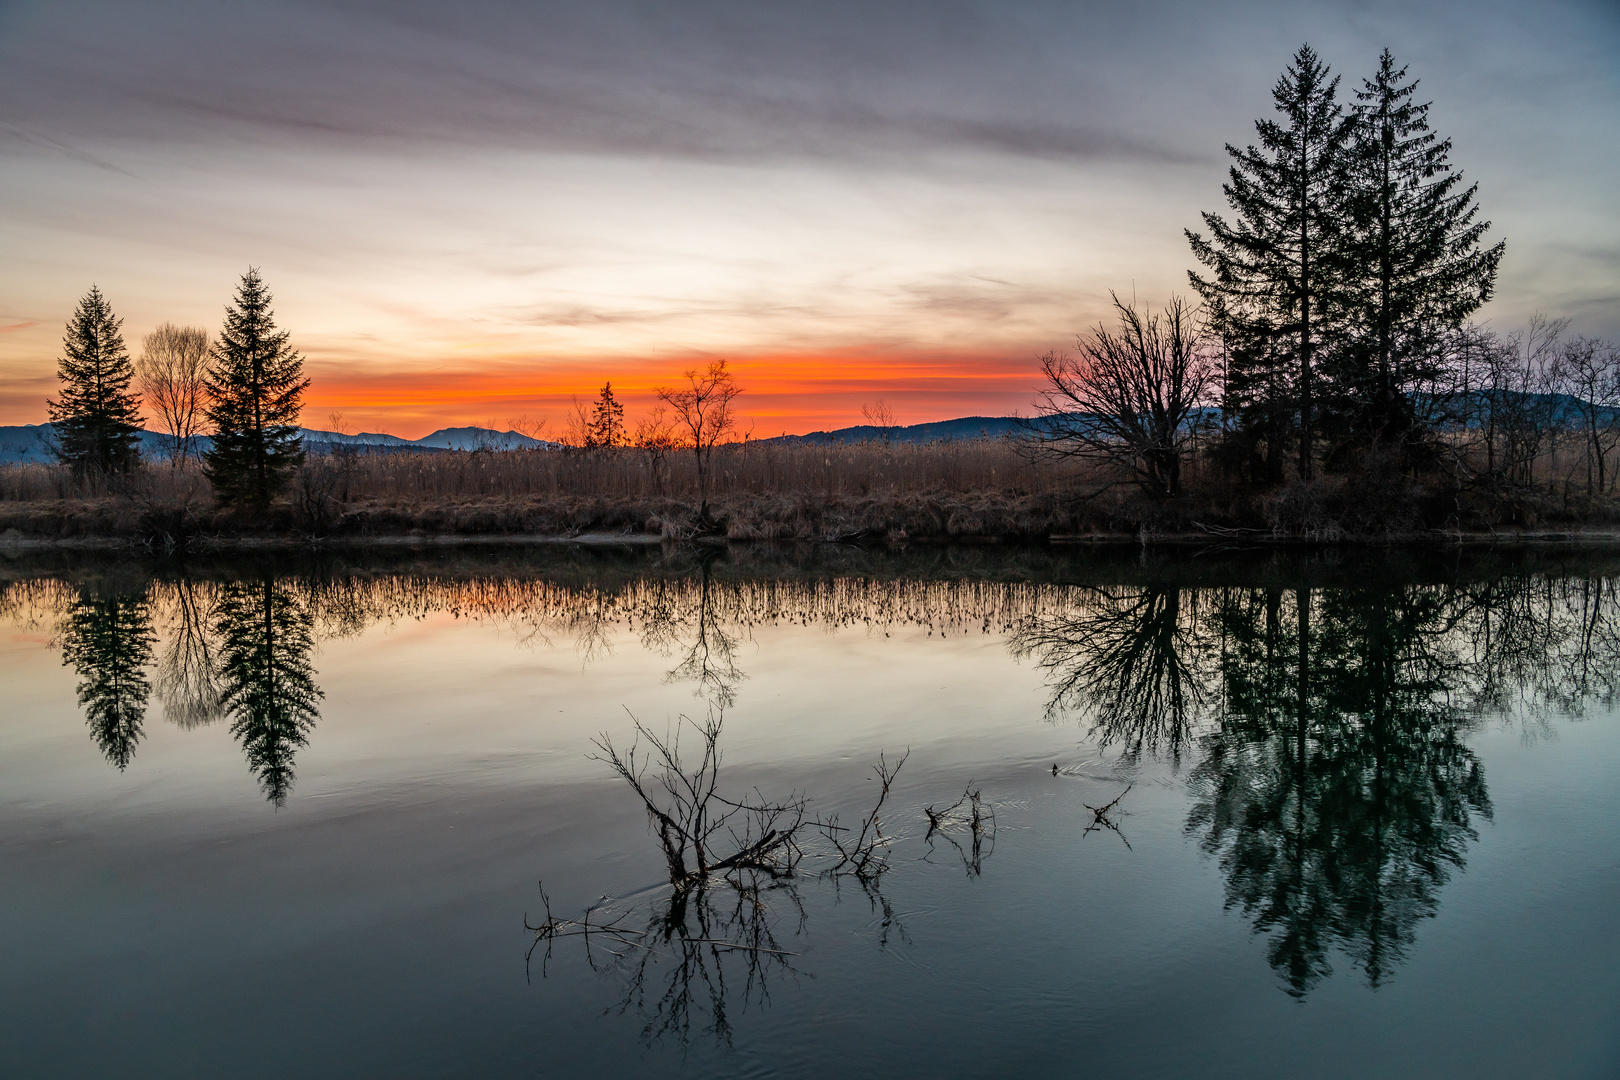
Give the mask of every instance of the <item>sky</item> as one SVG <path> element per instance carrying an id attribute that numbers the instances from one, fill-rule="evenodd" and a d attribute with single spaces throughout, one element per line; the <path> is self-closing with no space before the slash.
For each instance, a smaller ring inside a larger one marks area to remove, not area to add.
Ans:
<path id="1" fill-rule="evenodd" d="M 0 424 L 43 422 L 66 318 L 93 282 L 109 297 L 131 347 L 164 320 L 216 329 L 241 273 L 258 266 L 312 378 L 304 424 L 415 437 L 455 424 L 564 426 L 569 406 L 610 380 L 633 416 L 685 370 L 724 357 L 739 376 L 744 430 L 764 436 L 860 423 L 862 407 L 885 399 L 901 423 L 1029 411 L 1042 355 L 1105 317 L 1111 289 L 1154 305 L 1186 287 L 1192 259 L 1182 231 L 1222 204 L 1226 143 L 1249 144 L 1277 77 L 1299 45 L 1309 41 L 1351 89 L 1388 46 L 1411 70 L 1507 255 L 1484 322 L 1508 332 L 1535 313 L 1570 318 L 1572 332 L 1620 338 L 1620 4 L 1597 2 L 1125 3 L 939 0 L 460 3 L 184 0 L 0 2 Z"/>

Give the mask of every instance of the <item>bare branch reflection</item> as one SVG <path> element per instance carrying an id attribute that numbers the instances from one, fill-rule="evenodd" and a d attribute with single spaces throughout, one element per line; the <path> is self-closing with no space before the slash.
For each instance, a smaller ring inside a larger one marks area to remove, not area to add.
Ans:
<path id="1" fill-rule="evenodd" d="M 623 977 L 625 990 L 616 1011 L 640 1015 L 644 1040 L 689 1039 L 695 1024 L 723 1044 L 731 1041 L 733 1011 L 769 1005 L 772 980 L 801 974 L 793 965 L 808 920 L 801 889 L 811 883 L 831 884 L 836 899 L 846 885 L 856 888 L 878 918 L 877 945 L 885 948 L 893 936 L 910 940 L 882 884 L 897 835 L 884 829 L 881 815 L 908 754 L 892 762 L 883 754 L 872 770 L 879 789 L 873 806 L 854 826 L 842 826 L 837 815 L 810 818 L 802 791 L 774 801 L 756 789 L 734 797 L 721 791 L 721 715 L 712 712 L 703 722 L 683 717 L 661 736 L 635 720 L 633 740 L 621 747 L 606 733 L 597 740 L 598 758 L 625 782 L 644 809 L 663 856 L 669 883 L 631 903 L 605 898 L 575 918 L 558 918 L 542 885 L 543 920 L 525 926 L 534 936 L 526 958 L 531 970 L 538 952 L 543 977 L 559 940 L 580 939 L 591 968 Z M 956 829 L 964 813 L 971 830 L 970 874 L 978 874 L 994 843 L 994 813 L 974 787 L 957 804 L 940 812 L 929 810 L 930 834 Z"/>
<path id="2" fill-rule="evenodd" d="M 1046 711 L 1050 719 L 1071 711 L 1089 718 L 1091 737 L 1104 747 L 1119 745 L 1128 758 L 1163 755 L 1178 763 L 1207 698 L 1203 664 L 1205 644 L 1198 633 L 1194 612 L 1184 611 L 1184 597 L 1196 599 L 1195 593 L 1169 586 L 1129 587 L 1085 588 L 1070 611 L 1036 617 L 1021 627 L 1009 643 L 1015 657 L 1034 657 L 1037 667 L 1047 674 L 1050 693 Z"/>
<path id="3" fill-rule="evenodd" d="M 183 578 L 174 583 L 165 645 L 157 665 L 156 692 L 167 718 L 183 729 L 192 729 L 212 723 L 223 715 L 221 698 L 216 679 L 217 655 L 209 624 L 214 600 L 212 586 Z"/>
<path id="4" fill-rule="evenodd" d="M 690 620 L 692 639 L 682 660 L 666 677 L 666 682 L 692 682 L 696 684 L 695 696 L 706 698 L 713 707 L 724 710 L 734 704 L 740 684 L 746 677 L 737 664 L 736 651 L 739 638 L 725 629 L 713 601 L 714 582 L 710 560 L 704 560 L 699 578 L 695 609 Z"/>

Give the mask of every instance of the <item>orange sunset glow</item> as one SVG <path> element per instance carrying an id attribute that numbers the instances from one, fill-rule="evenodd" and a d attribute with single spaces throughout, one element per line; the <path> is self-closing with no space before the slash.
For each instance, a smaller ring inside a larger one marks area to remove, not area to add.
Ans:
<path id="1" fill-rule="evenodd" d="M 747 405 L 742 433 L 760 437 L 862 424 L 862 408 L 883 399 L 894 405 L 899 421 L 907 423 L 968 415 L 1006 415 L 1027 410 L 1035 382 L 1029 358 L 966 353 L 909 353 L 899 350 L 846 349 L 804 354 L 725 356 L 746 391 Z M 308 426 L 322 428 L 335 412 L 352 432 L 382 429 L 409 439 L 467 421 L 500 428 L 546 420 L 544 435 L 554 436 L 575 401 L 593 398 L 607 380 L 632 417 L 655 404 L 657 388 L 675 384 L 684 370 L 710 362 L 712 355 L 658 361 L 602 359 L 543 364 L 503 359 L 480 371 L 356 374 L 311 364 L 313 382 L 308 397 Z"/>

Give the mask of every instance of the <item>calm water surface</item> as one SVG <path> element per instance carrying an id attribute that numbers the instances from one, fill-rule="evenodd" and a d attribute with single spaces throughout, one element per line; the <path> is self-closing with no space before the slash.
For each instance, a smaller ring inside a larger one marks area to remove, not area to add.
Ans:
<path id="1" fill-rule="evenodd" d="M 66 557 L 0 562 L 0 1074 L 8 1076 L 780 1076 L 1617 1077 L 1620 1065 L 1620 557 L 1146 555 L 982 549 L 899 552 L 741 550 L 447 554 L 174 564 Z M 806 815 L 858 827 L 878 797 L 873 765 L 905 759 L 876 823 L 887 843 L 857 875 L 810 829 L 792 874 L 742 871 L 677 891 L 643 805 L 592 741 L 629 746 L 638 720 L 656 735 L 679 731 L 688 768 L 702 756 L 698 724 L 718 722 L 718 799 L 807 802 Z M 548 909 L 558 921 L 590 916 L 609 933 L 536 941 Z"/>

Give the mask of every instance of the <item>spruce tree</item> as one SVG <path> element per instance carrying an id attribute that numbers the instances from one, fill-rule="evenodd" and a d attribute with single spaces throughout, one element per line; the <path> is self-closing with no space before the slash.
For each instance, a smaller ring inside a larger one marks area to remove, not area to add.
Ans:
<path id="1" fill-rule="evenodd" d="M 62 386 L 58 399 L 46 402 L 59 458 L 81 474 L 91 471 L 126 472 L 140 460 L 137 445 L 140 421 L 138 397 L 129 391 L 135 372 L 121 335 L 122 319 L 115 318 L 105 297 L 94 285 L 79 303 L 66 327 L 58 373 Z"/>
<path id="2" fill-rule="evenodd" d="M 1309 46 L 1302 46 L 1273 89 L 1274 104 L 1283 121 L 1257 120 L 1260 147 L 1225 147 L 1234 162 L 1223 190 L 1235 217 L 1231 222 L 1212 212 L 1201 215 L 1211 236 L 1185 232 L 1195 255 L 1212 273 L 1206 278 L 1189 271 L 1190 282 L 1207 304 L 1216 330 L 1226 341 L 1239 396 L 1236 405 L 1243 425 L 1264 430 L 1269 441 L 1279 439 L 1278 416 L 1288 417 L 1298 442 L 1299 475 L 1309 480 L 1314 474 L 1314 436 L 1318 426 L 1319 363 L 1338 315 L 1348 213 L 1345 183 L 1345 151 L 1351 126 L 1336 98 L 1338 80 Z"/>
<path id="3" fill-rule="evenodd" d="M 1354 228 L 1350 246 L 1354 271 L 1350 284 L 1350 348 L 1343 351 L 1340 378 L 1351 399 L 1353 434 L 1363 440 L 1400 438 L 1413 426 L 1412 392 L 1439 374 L 1440 343 L 1490 298 L 1505 245 L 1481 246 L 1490 222 L 1477 221 L 1476 184 L 1462 188 L 1462 175 L 1449 165 L 1450 140 L 1442 140 L 1428 129 L 1429 104 L 1415 102 L 1417 84 L 1385 49 L 1373 78 L 1364 81 L 1354 106 L 1355 148 L 1352 158 Z"/>
<path id="4" fill-rule="evenodd" d="M 270 294 L 256 269 L 250 269 L 241 279 L 234 304 L 227 307 L 224 326 L 214 350 L 208 385 L 211 403 L 205 413 L 212 426 L 212 448 L 204 456 L 204 468 L 220 502 L 263 512 L 285 485 L 290 473 L 304 457 L 298 425 L 302 395 L 310 381 L 303 377 L 302 358 L 289 344 L 289 332 L 275 328 Z"/>
<path id="5" fill-rule="evenodd" d="M 625 441 L 623 426 L 623 405 L 614 398 L 610 383 L 605 383 L 593 408 L 592 418 L 586 441 L 587 448 L 621 446 Z"/>

